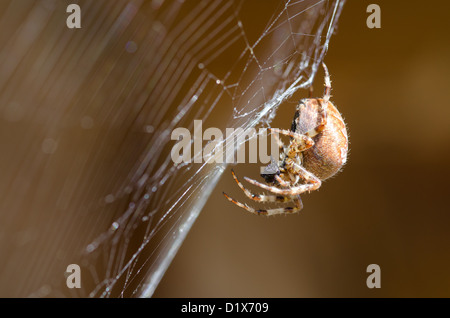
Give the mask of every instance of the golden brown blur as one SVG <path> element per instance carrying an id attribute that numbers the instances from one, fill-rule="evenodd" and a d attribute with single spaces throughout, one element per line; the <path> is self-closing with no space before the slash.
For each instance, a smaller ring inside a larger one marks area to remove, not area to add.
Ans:
<path id="1" fill-rule="evenodd" d="M 325 182 L 319 190 L 302 196 L 304 208 L 299 214 L 265 217 L 252 215 L 227 201 L 222 192 L 255 207 L 261 205 L 247 199 L 232 179 L 231 167 L 243 181 L 244 175 L 260 181 L 259 165 L 243 164 L 228 166 L 154 293 L 153 297 L 450 297 L 450 210 L 448 206 L 450 167 L 450 53 L 448 3 L 443 1 L 369 1 L 347 0 L 325 57 L 332 81 L 332 100 L 346 120 L 350 141 L 349 159 L 342 172 Z M 105 287 L 114 273 L 132 271 L 146 274 L 145 261 L 151 250 L 130 267 L 124 266 L 142 243 L 132 239 L 147 237 L 148 229 L 146 222 L 159 205 L 153 201 L 169 201 L 175 197 L 152 186 L 152 174 L 167 162 L 151 163 L 152 149 L 156 153 L 158 127 L 150 124 L 158 121 L 165 130 L 180 109 L 171 109 L 166 113 L 153 106 L 170 97 L 172 87 L 162 87 L 159 95 L 146 94 L 156 83 L 146 70 L 159 62 L 152 61 L 150 52 L 158 51 L 163 28 L 149 21 L 157 7 L 167 5 L 164 1 L 119 0 L 115 1 L 78 1 L 86 14 L 78 31 L 65 28 L 67 0 L 56 1 L 0 0 L 0 293 L 0 297 L 88 296 L 95 286 Z M 80 261 L 79 257 L 95 239 L 111 242 L 104 248 L 109 250 L 80 265 L 93 276 L 85 292 L 65 291 L 64 273 L 68 264 Z M 297 99 L 309 96 L 307 89 L 298 91 L 290 101 L 281 105 L 270 126 L 285 129 L 290 128 Z M 381 30 L 366 27 L 367 5 L 376 2 L 381 6 Z M 381 269 L 381 289 L 368 289 L 366 267 L 377 263 Z M 216 107 L 205 127 L 221 127 L 232 109 Z M 172 84 L 183 93 L 204 84 L 190 82 L 196 75 L 188 76 Z M 323 70 L 319 69 L 314 82 L 314 96 L 323 92 Z M 123 275 L 128 297 L 139 282 Z M 255 14 L 270 16 L 270 4 L 255 8 Z M 227 73 L 227 55 L 224 62 L 216 61 L 218 70 Z M 162 216 L 162 227 L 179 219 Z M 146 202 L 144 192 L 156 192 L 152 202 Z M 144 220 L 140 223 L 124 220 L 125 216 Z M 181 93 L 170 102 L 182 104 Z M 139 178 L 130 171 L 148 171 Z M 188 126 L 186 117 L 177 126 Z M 236 42 L 237 56 L 243 51 Z M 117 228 L 126 234 L 115 236 Z M 201 111 L 208 112 L 206 101 Z M 88 26 L 97 29 L 94 35 Z M 168 19 L 168 14 L 157 19 Z"/>
<path id="2" fill-rule="evenodd" d="M 222 190 L 247 203 L 255 205 L 240 192 L 227 170 L 159 286 L 154 296 L 209 297 L 450 297 L 450 210 L 449 206 L 450 148 L 450 44 L 448 32 L 450 24 L 447 14 L 450 7 L 445 1 L 355 1 L 350 0 L 345 5 L 336 34 L 332 38 L 325 61 L 331 73 L 333 101 L 346 119 L 350 136 L 350 157 L 345 169 L 336 177 L 325 182 L 320 190 L 303 196 L 304 210 L 298 215 L 269 218 L 253 216 L 222 198 Z M 367 29 L 366 24 L 366 8 L 369 3 L 378 3 L 381 8 L 381 29 Z M 366 284 L 368 264 L 378 264 L 381 268 L 381 289 L 368 289 Z M 293 114 L 293 108 L 279 111 L 272 127 L 289 128 Z M 258 178 L 258 170 L 241 164 L 233 168 L 239 176 Z M 314 84 L 321 92 L 323 73 L 319 72 Z"/>

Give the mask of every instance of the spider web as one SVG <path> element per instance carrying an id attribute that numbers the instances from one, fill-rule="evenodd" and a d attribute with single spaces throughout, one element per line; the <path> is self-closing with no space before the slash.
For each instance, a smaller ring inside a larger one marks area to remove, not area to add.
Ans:
<path id="1" fill-rule="evenodd" d="M 31 202 L 20 205 L 12 193 L 2 199 L 3 210 L 14 211 L 15 217 L 2 215 L 2 223 L 5 229 L 20 217 L 45 218 L 45 224 L 39 222 L 25 226 L 22 233 L 35 233 L 35 242 L 28 247 L 11 250 L 2 245 L 2 253 L 8 260 L 3 266 L 3 280 L 36 244 L 41 253 L 29 256 L 39 266 L 28 270 L 28 280 L 16 281 L 15 296 L 33 292 L 32 296 L 151 297 L 224 170 L 226 165 L 205 163 L 174 165 L 170 153 L 172 145 L 171 132 L 179 126 L 193 131 L 193 119 L 202 120 L 204 127 L 245 128 L 269 126 L 279 106 L 300 89 L 309 87 L 324 56 L 344 4 L 343 0 L 267 1 L 172 1 L 108 0 L 78 1 L 82 11 L 82 30 L 55 29 L 54 24 L 65 23 L 67 2 L 48 0 L 17 5 L 13 1 L 2 4 L 4 10 L 0 24 L 16 26 L 14 36 L 0 35 L 2 63 L 0 84 L 2 105 L 23 105 L 18 108 L 4 108 L 2 120 L 29 132 L 31 124 L 39 127 L 40 135 L 22 133 L 18 138 L 25 146 L 17 150 L 24 160 L 14 164 L 15 172 L 7 175 L 3 185 L 14 184 L 23 176 L 34 176 L 42 181 L 30 186 L 45 189 L 37 192 Z M 80 264 L 82 269 L 82 289 L 68 290 L 61 273 L 70 262 Z M 59 163 L 68 168 L 53 178 L 47 165 Z M 70 148 L 74 142 L 77 146 L 76 153 Z M 46 196 L 47 202 L 39 201 Z"/>

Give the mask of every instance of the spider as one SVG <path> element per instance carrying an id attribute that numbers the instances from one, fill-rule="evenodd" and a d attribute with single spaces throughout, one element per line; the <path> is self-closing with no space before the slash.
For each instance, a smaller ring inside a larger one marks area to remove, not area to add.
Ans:
<path id="1" fill-rule="evenodd" d="M 293 202 L 295 206 L 269 209 L 256 209 L 233 199 L 225 193 L 223 193 L 228 200 L 251 213 L 264 215 L 289 214 L 300 211 L 303 207 L 300 194 L 319 189 L 323 181 L 335 175 L 343 166 L 347 160 L 348 144 L 348 137 L 345 123 L 336 107 L 330 102 L 331 84 L 329 73 L 326 65 L 322 63 L 325 73 L 325 90 L 323 98 L 312 98 L 302 99 L 298 104 L 290 130 L 271 128 L 270 131 L 291 137 L 290 142 L 286 148 L 278 138 L 277 140 L 280 151 L 280 158 L 278 162 L 274 160 L 266 167 L 261 175 L 267 184 L 261 183 L 247 177 L 244 178 L 249 183 L 271 192 L 272 194 L 266 195 L 253 193 L 244 187 L 237 177 L 233 170 L 231 170 L 233 178 L 248 198 L 260 202 Z"/>

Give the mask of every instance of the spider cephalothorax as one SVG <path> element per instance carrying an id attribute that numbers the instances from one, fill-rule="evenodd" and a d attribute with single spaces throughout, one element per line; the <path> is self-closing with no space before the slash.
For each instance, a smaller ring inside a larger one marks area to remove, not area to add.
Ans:
<path id="1" fill-rule="evenodd" d="M 273 128 L 270 130 L 290 137 L 290 144 L 286 147 L 278 140 L 281 153 L 279 161 L 272 160 L 261 175 L 269 185 L 244 177 L 247 182 L 274 193 L 270 195 L 254 194 L 243 186 L 232 171 L 233 177 L 239 186 L 250 199 L 262 202 L 293 202 L 296 206 L 270 209 L 255 209 L 239 202 L 224 194 L 228 200 L 252 213 L 270 215 L 300 211 L 303 207 L 300 194 L 318 189 L 323 181 L 329 178 L 338 172 L 346 162 L 348 149 L 348 137 L 345 124 L 338 110 L 330 101 L 331 84 L 327 66 L 323 64 L 325 72 L 325 92 L 323 98 L 310 98 L 301 100 L 297 108 L 290 131 Z"/>

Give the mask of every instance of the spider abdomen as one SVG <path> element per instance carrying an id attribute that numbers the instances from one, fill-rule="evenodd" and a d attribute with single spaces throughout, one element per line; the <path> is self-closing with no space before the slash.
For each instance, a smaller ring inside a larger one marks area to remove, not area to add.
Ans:
<path id="1" fill-rule="evenodd" d="M 330 102 L 328 102 L 327 109 L 327 121 L 323 131 L 313 137 L 314 142 L 314 146 L 308 149 L 303 152 L 303 167 L 312 173 L 320 179 L 325 180 L 331 177 L 339 171 L 345 163 L 347 159 L 348 147 L 348 137 L 345 123 L 337 108 Z M 300 102 L 295 115 L 291 130 L 301 134 L 304 134 L 317 127 L 319 120 L 319 104 L 324 100 L 320 99 L 305 99 Z"/>

